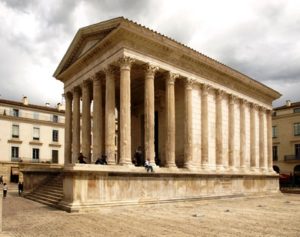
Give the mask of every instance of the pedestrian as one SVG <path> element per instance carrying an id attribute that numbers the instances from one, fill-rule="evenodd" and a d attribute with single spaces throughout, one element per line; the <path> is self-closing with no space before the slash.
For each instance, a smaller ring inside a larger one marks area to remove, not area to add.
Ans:
<path id="1" fill-rule="evenodd" d="M 148 173 L 149 171 L 154 172 L 153 169 L 152 165 L 150 163 L 150 159 L 147 159 L 145 162 L 145 167 Z"/>
<path id="2" fill-rule="evenodd" d="M 18 190 L 19 196 L 21 196 L 23 192 L 23 182 L 19 182 L 18 185 Z"/>
<path id="3" fill-rule="evenodd" d="M 0 184 L 3 184 L 3 176 L 1 174 L 0 179 Z"/>
<path id="4" fill-rule="evenodd" d="M 6 183 L 4 183 L 3 186 L 3 197 L 6 198 L 8 188 Z"/>

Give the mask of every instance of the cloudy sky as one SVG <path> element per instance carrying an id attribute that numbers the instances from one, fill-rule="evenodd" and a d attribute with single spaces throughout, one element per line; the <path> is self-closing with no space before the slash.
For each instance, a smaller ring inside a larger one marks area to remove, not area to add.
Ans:
<path id="1" fill-rule="evenodd" d="M 77 0 L 0 0 L 0 98 L 5 99 L 20 100 L 24 94 L 29 97 L 30 103 L 41 104 L 49 102 L 53 105 L 61 101 L 64 86 L 52 76 L 77 30 L 81 27 L 119 16 L 123 16 L 155 30 L 191 47 L 279 91 L 283 96 L 273 104 L 277 106 L 283 104 L 285 100 L 300 101 L 300 0 L 293 0 L 211 0 L 207 1 L 193 0 Z"/>

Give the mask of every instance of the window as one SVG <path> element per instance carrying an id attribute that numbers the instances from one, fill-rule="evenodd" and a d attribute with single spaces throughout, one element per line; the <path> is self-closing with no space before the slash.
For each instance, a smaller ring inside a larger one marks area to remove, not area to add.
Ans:
<path id="1" fill-rule="evenodd" d="M 53 122 L 58 123 L 58 115 L 53 115 L 52 120 Z"/>
<path id="2" fill-rule="evenodd" d="M 274 146 L 272 147 L 273 161 L 278 161 L 278 147 L 277 146 Z"/>
<path id="3" fill-rule="evenodd" d="M 13 109 L 13 111 L 12 115 L 15 117 L 19 117 L 19 110 L 17 109 Z"/>
<path id="4" fill-rule="evenodd" d="M 11 158 L 16 159 L 20 158 L 19 157 L 19 147 L 16 147 L 12 146 L 11 149 Z"/>
<path id="5" fill-rule="evenodd" d="M 300 135 L 300 123 L 295 123 L 294 126 L 294 135 L 296 136 Z"/>
<path id="6" fill-rule="evenodd" d="M 277 136 L 277 126 L 273 126 L 272 129 L 272 138 L 276 138 Z"/>
<path id="7" fill-rule="evenodd" d="M 58 142 L 59 140 L 59 131 L 57 130 L 53 130 L 52 133 L 52 141 L 54 142 Z"/>
<path id="8" fill-rule="evenodd" d="M 39 119 L 39 113 L 38 112 L 34 112 L 33 114 L 33 118 L 37 120 Z"/>
<path id="9" fill-rule="evenodd" d="M 12 138 L 19 138 L 19 125 L 12 125 Z"/>
<path id="10" fill-rule="evenodd" d="M 34 127 L 33 130 L 33 140 L 40 140 L 40 129 L 36 127 Z"/>
<path id="11" fill-rule="evenodd" d="M 58 150 L 52 150 L 52 163 L 58 163 Z"/>
<path id="12" fill-rule="evenodd" d="M 37 148 L 33 148 L 32 157 L 33 160 L 38 160 L 39 158 L 39 149 Z"/>
<path id="13" fill-rule="evenodd" d="M 295 144 L 295 153 L 296 159 L 300 159 L 300 144 Z"/>
<path id="14" fill-rule="evenodd" d="M 294 113 L 300 113 L 300 108 L 295 108 L 294 111 Z"/>

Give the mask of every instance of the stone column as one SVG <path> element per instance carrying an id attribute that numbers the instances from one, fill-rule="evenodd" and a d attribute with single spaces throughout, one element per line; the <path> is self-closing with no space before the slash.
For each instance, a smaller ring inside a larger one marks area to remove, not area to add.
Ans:
<path id="1" fill-rule="evenodd" d="M 259 167 L 260 171 L 266 171 L 265 160 L 265 136 L 264 127 L 265 129 L 264 119 L 265 109 L 262 107 L 260 107 L 259 110 Z"/>
<path id="2" fill-rule="evenodd" d="M 82 151 L 83 155 L 87 158 L 88 163 L 91 163 L 91 111 L 90 107 L 91 103 L 90 86 L 90 82 L 88 81 L 84 81 L 82 87 Z"/>
<path id="3" fill-rule="evenodd" d="M 175 158 L 175 81 L 176 79 L 179 75 L 169 72 L 167 73 L 166 84 L 166 103 L 165 101 L 166 107 L 166 136 L 165 143 L 166 141 L 165 150 L 165 159 L 166 161 L 165 166 L 169 168 L 174 168 L 176 167 Z"/>
<path id="4" fill-rule="evenodd" d="M 94 163 L 103 153 L 103 121 L 102 100 L 102 81 L 99 74 L 96 74 L 93 78 L 93 159 L 92 163 Z"/>
<path id="5" fill-rule="evenodd" d="M 131 70 L 131 66 L 133 59 L 128 57 L 124 57 L 119 60 L 120 68 L 120 128 L 120 165 L 132 165 L 131 156 L 131 89 L 131 78 L 130 74 Z"/>
<path id="6" fill-rule="evenodd" d="M 229 169 L 234 170 L 236 165 L 235 146 L 235 109 L 234 109 L 236 97 L 234 95 L 230 94 L 229 96 L 229 100 L 228 119 L 228 127 L 229 125 L 228 132 L 228 137 L 229 155 L 229 160 L 228 165 L 229 163 Z"/>
<path id="7" fill-rule="evenodd" d="M 64 156 L 64 163 L 65 165 L 73 163 L 72 162 L 72 98 L 72 94 L 71 92 L 67 92 L 65 95 L 65 102 L 66 106 L 65 113 L 65 137 Z"/>
<path id="8" fill-rule="evenodd" d="M 105 103 L 105 153 L 107 157 L 107 160 L 108 164 L 116 164 L 115 153 L 115 99 L 115 81 L 114 70 L 110 67 L 109 67 L 105 69 L 106 78 Z"/>
<path id="9" fill-rule="evenodd" d="M 144 114 L 145 112 L 144 120 L 145 118 L 144 125 L 145 129 L 143 130 L 145 131 L 144 135 L 145 149 L 145 160 L 149 159 L 151 164 L 154 165 L 155 163 L 155 149 L 154 144 L 155 140 L 154 135 L 154 127 L 155 123 L 154 119 L 155 109 L 154 85 L 154 81 L 155 73 L 158 69 L 158 68 L 151 65 L 147 64 L 145 70 L 145 85 L 144 106 Z"/>
<path id="10" fill-rule="evenodd" d="M 72 130 L 73 130 L 72 136 L 73 134 L 72 141 L 72 162 L 73 164 L 77 162 L 78 160 L 79 155 L 80 151 L 80 97 L 81 95 L 80 88 L 76 87 L 73 92 L 73 117 L 72 115 L 73 122 L 73 126 Z"/>
<path id="11" fill-rule="evenodd" d="M 201 103 L 201 130 L 202 134 L 201 135 L 201 142 L 202 146 L 201 153 L 202 154 L 201 161 L 201 165 L 202 169 L 208 169 L 208 157 L 209 141 L 208 126 L 209 128 L 208 111 L 208 99 L 209 91 L 211 88 L 210 86 L 206 84 L 202 84 Z"/>
<path id="12" fill-rule="evenodd" d="M 190 169 L 194 168 L 193 157 L 193 124 L 192 117 L 193 113 L 192 104 L 192 96 L 193 84 L 193 80 L 188 78 L 185 83 L 185 115 L 184 126 L 185 130 L 184 139 L 184 167 Z"/>
<path id="13" fill-rule="evenodd" d="M 223 144 L 223 119 L 222 102 L 224 91 L 217 89 L 216 92 L 216 137 L 216 166 L 217 170 L 224 170 L 224 163 Z"/>
<path id="14" fill-rule="evenodd" d="M 245 170 L 246 166 L 246 116 L 245 118 L 246 112 L 246 100 L 242 99 L 240 99 L 240 168 L 243 170 Z"/>
<path id="15" fill-rule="evenodd" d="M 256 171 L 256 121 L 255 117 L 256 111 L 255 113 L 257 105 L 252 103 L 250 106 L 250 167 L 252 171 Z"/>
<path id="16" fill-rule="evenodd" d="M 267 143 L 268 149 L 267 147 L 268 159 L 268 171 L 272 173 L 274 172 L 273 167 L 273 162 L 272 145 L 273 145 L 272 138 L 272 110 L 267 110 Z"/>

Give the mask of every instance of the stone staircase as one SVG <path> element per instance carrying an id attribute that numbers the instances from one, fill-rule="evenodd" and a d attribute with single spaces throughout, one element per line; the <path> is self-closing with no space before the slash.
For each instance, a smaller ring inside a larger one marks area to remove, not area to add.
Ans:
<path id="1" fill-rule="evenodd" d="M 52 207 L 58 208 L 58 203 L 62 200 L 63 196 L 63 178 L 62 174 L 57 174 L 59 175 L 52 176 L 48 178 L 47 179 L 44 183 L 39 186 L 30 193 L 24 196 L 26 198 Z"/>

